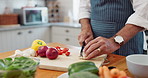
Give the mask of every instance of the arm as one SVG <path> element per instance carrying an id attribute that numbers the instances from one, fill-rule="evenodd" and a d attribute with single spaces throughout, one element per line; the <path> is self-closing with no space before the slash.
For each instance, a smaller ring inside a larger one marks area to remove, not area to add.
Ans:
<path id="1" fill-rule="evenodd" d="M 148 1 L 146 0 L 133 0 L 133 5 L 135 12 L 136 13 L 134 13 L 129 17 L 125 26 L 117 33 L 115 34 L 118 35 L 122 36 L 125 42 L 124 43 L 124 44 L 133 37 L 139 32 L 145 29 L 148 29 L 148 7 L 147 9 L 148 5 Z M 85 46 L 84 51 L 86 55 L 86 59 L 90 59 L 103 54 L 108 54 L 113 52 L 120 48 L 120 45 L 116 43 L 115 42 L 113 38 L 114 37 L 109 38 L 109 39 L 102 37 L 97 37 L 97 38 L 89 42 L 88 45 Z M 97 49 L 98 48 L 100 49 Z"/>
<path id="2" fill-rule="evenodd" d="M 133 0 L 132 3 L 133 1 L 133 6 L 135 13 L 132 14 L 128 19 L 126 23 L 127 24 L 132 24 L 136 26 L 143 27 L 146 29 L 148 29 L 148 1 L 146 0 Z"/>
<path id="3" fill-rule="evenodd" d="M 78 37 L 78 39 L 81 46 L 83 41 L 85 41 L 86 44 L 91 40 L 93 39 L 93 34 L 91 29 L 90 20 L 90 0 L 80 0 L 80 4 L 79 15 L 79 21 L 81 25 L 81 32 Z"/>
<path id="4" fill-rule="evenodd" d="M 129 40 L 139 32 L 145 29 L 148 29 L 148 1 L 146 0 L 135 0 L 131 1 L 133 2 L 133 7 L 135 11 L 136 12 L 132 14 L 128 19 L 124 28 L 123 28 L 115 35 L 120 35 L 124 38 L 125 42 L 125 43 Z"/>

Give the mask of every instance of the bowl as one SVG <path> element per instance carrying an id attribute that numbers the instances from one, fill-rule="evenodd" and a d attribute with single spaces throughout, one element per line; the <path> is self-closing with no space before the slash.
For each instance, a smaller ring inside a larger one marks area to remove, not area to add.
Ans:
<path id="1" fill-rule="evenodd" d="M 10 59 L 12 58 L 0 59 L 0 78 L 35 78 L 36 69 L 39 64 L 39 60 L 34 58 L 20 57 L 16 57 L 21 59 L 18 60 L 14 60 L 15 58 Z M 23 59 L 26 58 L 25 60 Z M 4 65 L 3 63 L 4 61 Z M 21 63 L 23 64 L 20 64 Z"/>
<path id="2" fill-rule="evenodd" d="M 132 54 L 134 55 L 130 55 L 126 57 L 127 66 L 130 73 L 132 73 L 135 77 L 136 78 L 148 78 L 148 55 L 136 54 Z"/>

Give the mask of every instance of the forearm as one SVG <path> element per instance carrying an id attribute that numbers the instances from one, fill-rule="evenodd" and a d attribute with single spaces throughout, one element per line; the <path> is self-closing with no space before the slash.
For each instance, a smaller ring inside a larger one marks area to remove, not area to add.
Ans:
<path id="1" fill-rule="evenodd" d="M 80 19 L 81 28 L 82 32 L 84 30 L 90 30 L 91 29 L 90 20 L 89 18 L 82 18 L 84 19 Z"/>
<path id="2" fill-rule="evenodd" d="M 118 33 L 115 34 L 118 35 L 122 36 L 125 42 L 123 43 L 125 44 L 127 42 L 139 32 L 143 30 L 144 28 L 137 26 L 136 26 L 132 24 L 126 24 L 126 26 L 121 29 Z"/>

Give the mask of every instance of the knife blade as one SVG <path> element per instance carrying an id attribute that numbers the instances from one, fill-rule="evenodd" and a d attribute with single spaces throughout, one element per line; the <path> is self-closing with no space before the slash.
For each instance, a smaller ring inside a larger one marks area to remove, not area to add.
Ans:
<path id="1" fill-rule="evenodd" d="M 80 57 L 83 57 L 83 50 L 85 46 L 85 40 L 82 44 L 82 47 L 80 51 Z"/>

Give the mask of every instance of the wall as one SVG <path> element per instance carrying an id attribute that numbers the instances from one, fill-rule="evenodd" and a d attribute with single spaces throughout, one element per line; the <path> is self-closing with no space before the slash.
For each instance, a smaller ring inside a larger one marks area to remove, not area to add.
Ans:
<path id="1" fill-rule="evenodd" d="M 72 13 L 73 9 L 73 0 L 57 0 L 60 4 L 60 14 L 62 15 L 60 15 L 63 20 L 65 16 L 68 16 L 68 12 L 71 11 Z"/>
<path id="2" fill-rule="evenodd" d="M 0 13 L 1 15 L 4 11 L 4 9 L 7 5 L 8 8 L 9 6 L 12 12 L 13 8 L 20 8 L 27 5 L 28 1 L 29 0 L 0 0 Z M 36 3 L 41 6 L 45 6 L 45 2 L 44 1 L 46 0 L 34 0 L 35 2 Z"/>
<path id="3" fill-rule="evenodd" d="M 73 20 L 77 22 L 78 17 L 79 3 L 80 0 L 56 0 L 60 2 L 60 7 L 61 9 L 60 10 L 62 18 L 64 19 L 64 16 L 68 16 L 69 13 L 72 14 L 73 18 Z"/>

